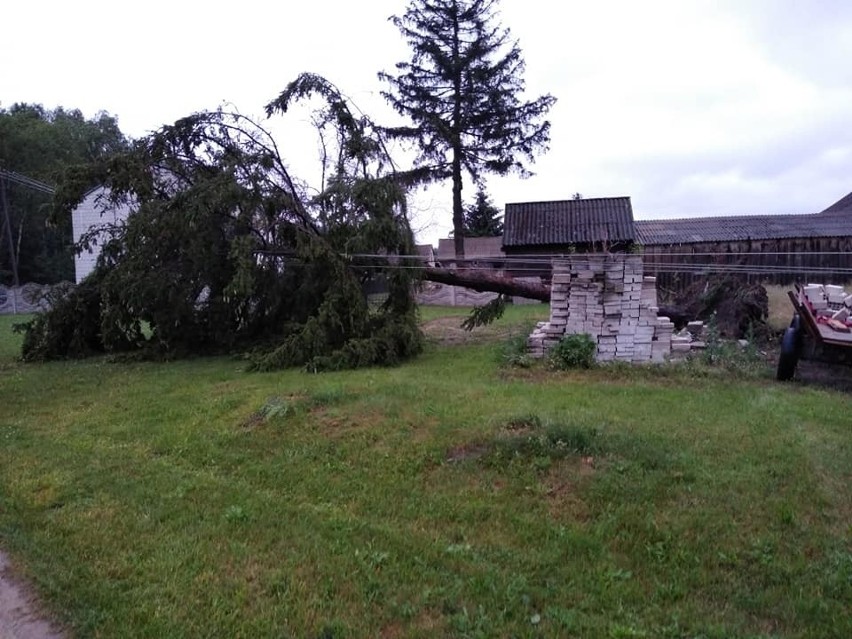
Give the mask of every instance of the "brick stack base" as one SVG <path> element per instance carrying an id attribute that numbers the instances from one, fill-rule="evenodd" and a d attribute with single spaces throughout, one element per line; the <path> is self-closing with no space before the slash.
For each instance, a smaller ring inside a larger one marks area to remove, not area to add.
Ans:
<path id="1" fill-rule="evenodd" d="M 642 257 L 638 255 L 609 254 L 575 256 L 553 260 L 550 322 L 540 322 L 528 339 L 528 348 L 533 356 L 542 357 L 566 335 L 586 333 L 597 343 L 597 361 L 660 362 L 667 360 L 672 353 L 672 335 L 674 326 L 668 318 L 656 316 L 658 312 L 655 277 L 644 277 Z"/>

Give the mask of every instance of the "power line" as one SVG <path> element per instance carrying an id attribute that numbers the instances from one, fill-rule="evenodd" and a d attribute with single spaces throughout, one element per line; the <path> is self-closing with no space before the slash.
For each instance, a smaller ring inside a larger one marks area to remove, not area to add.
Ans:
<path id="1" fill-rule="evenodd" d="M 18 257 L 15 248 L 7 194 L 7 184 L 11 182 L 42 193 L 50 195 L 54 195 L 54 189 L 48 185 L 24 175 L 11 171 L 0 169 L 0 204 L 3 210 L 3 233 L 7 238 L 10 263 L 13 277 L 13 283 L 15 287 L 19 286 Z"/>
<path id="2" fill-rule="evenodd" d="M 499 263 L 517 263 L 551 265 L 553 260 L 561 260 L 579 256 L 585 254 L 545 255 L 538 254 L 522 255 L 493 255 L 469 257 L 458 259 L 454 257 L 430 257 L 418 254 L 404 254 L 340 253 L 344 256 L 383 259 L 388 258 L 463 264 L 482 262 Z M 699 257 L 729 260 L 743 260 L 758 259 L 764 256 L 786 256 L 797 259 L 803 257 L 846 256 L 852 259 L 852 251 L 795 251 L 791 252 L 730 253 L 717 253 L 711 252 L 689 253 L 682 252 L 635 254 L 643 259 L 645 264 L 662 262 L 661 258 L 680 257 L 695 258 Z M 275 255 L 275 251 L 260 251 Z"/>
<path id="3" fill-rule="evenodd" d="M 709 264 L 673 264 L 660 268 L 645 266 L 645 276 L 652 276 L 660 273 L 673 274 L 684 274 L 703 275 L 729 273 L 747 275 L 830 275 L 835 276 L 848 275 L 852 279 L 852 267 L 811 267 L 781 266 L 777 267 L 765 266 L 748 266 Z M 424 270 L 423 266 L 414 265 L 374 264 L 353 262 L 352 267 L 368 270 Z M 508 269 L 512 274 L 523 273 L 528 273 L 532 275 L 540 275 L 543 269 L 534 267 L 515 267 Z M 496 269 L 486 266 L 472 266 L 458 271 L 459 273 L 470 272 L 493 272 L 505 269 Z"/>
<path id="4" fill-rule="evenodd" d="M 53 195 L 55 191 L 52 187 L 47 184 L 16 172 L 3 169 L 0 169 L 0 178 L 2 178 L 9 182 L 12 182 L 49 195 Z"/>

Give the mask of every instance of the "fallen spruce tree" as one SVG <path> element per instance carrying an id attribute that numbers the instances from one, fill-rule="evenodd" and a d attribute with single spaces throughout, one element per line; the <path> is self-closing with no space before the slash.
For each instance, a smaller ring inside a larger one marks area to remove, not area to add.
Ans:
<path id="1" fill-rule="evenodd" d="M 21 356 L 29 362 L 105 353 L 127 357 L 170 358 L 209 353 L 246 352 L 253 368 L 265 370 L 293 366 L 321 370 L 396 363 L 421 351 L 422 340 L 411 291 L 420 269 L 406 258 L 351 261 L 346 255 L 409 256 L 414 253 L 413 237 L 406 214 L 404 181 L 393 171 L 376 130 L 366 118 L 356 116 L 336 89 L 322 78 L 303 74 L 267 107 L 268 114 L 284 113 L 293 103 L 319 95 L 325 104 L 314 116 L 323 138 L 323 184 L 314 197 L 291 176 L 271 134 L 246 116 L 220 111 L 196 113 L 135 142 L 130 150 L 100 163 L 69 170 L 57 193 L 54 214 L 67 217 L 93 185 L 106 186 L 103 205 L 128 204 L 133 212 L 122 226 L 94 228 L 81 242 L 81 249 L 105 236 L 96 270 L 73 291 L 55 300 L 51 309 L 28 323 Z M 363 293 L 364 284 L 381 279 L 387 294 L 378 306 L 371 307 Z"/>

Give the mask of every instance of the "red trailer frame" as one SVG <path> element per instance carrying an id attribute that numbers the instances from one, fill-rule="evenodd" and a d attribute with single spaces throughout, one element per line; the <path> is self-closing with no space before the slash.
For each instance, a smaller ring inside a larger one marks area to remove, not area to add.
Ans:
<path id="1" fill-rule="evenodd" d="M 788 291 L 788 295 L 795 310 L 791 323 L 784 333 L 778 362 L 777 379 L 784 382 L 793 378 L 799 359 L 836 363 L 852 364 L 852 332 L 837 331 L 825 324 L 818 321 L 809 304 L 801 287 L 796 284 L 796 292 Z"/>

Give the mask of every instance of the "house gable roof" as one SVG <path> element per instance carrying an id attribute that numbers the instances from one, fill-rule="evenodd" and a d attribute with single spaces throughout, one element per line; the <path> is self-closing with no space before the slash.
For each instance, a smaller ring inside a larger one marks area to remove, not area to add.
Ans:
<path id="1" fill-rule="evenodd" d="M 631 242 L 635 240 L 634 222 L 630 197 L 613 197 L 507 204 L 505 209 L 503 247 L 563 245 L 572 244 Z"/>

